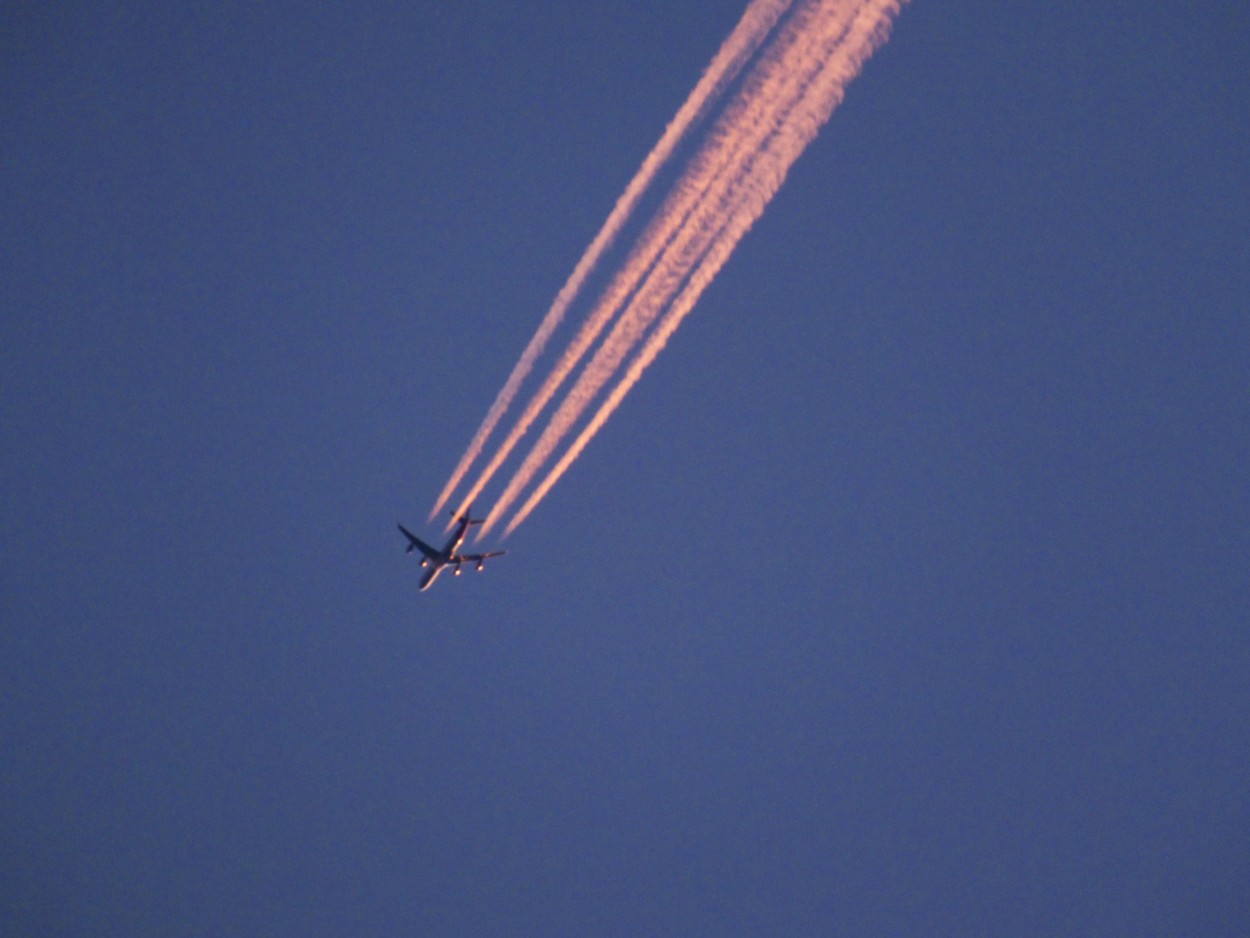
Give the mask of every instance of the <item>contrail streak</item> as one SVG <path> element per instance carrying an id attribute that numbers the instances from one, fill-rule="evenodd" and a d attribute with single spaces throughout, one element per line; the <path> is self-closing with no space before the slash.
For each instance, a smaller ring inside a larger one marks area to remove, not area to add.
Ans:
<path id="1" fill-rule="evenodd" d="M 664 253 L 596 356 L 592 359 L 488 517 L 487 528 L 505 512 L 646 331 L 662 312 L 663 320 L 595 416 L 510 523 L 505 534 L 515 529 L 571 464 L 653 360 L 780 187 L 788 171 L 842 99 L 845 85 L 858 73 L 863 63 L 885 39 L 903 0 L 872 0 L 859 4 L 827 0 L 797 11 L 776 41 L 764 53 L 741 96 L 725 112 L 709 142 L 660 214 L 679 217 L 680 230 L 664 244 Z M 682 200 L 696 199 L 693 208 Z M 684 285 L 676 301 L 671 298 Z"/>
<path id="2" fill-rule="evenodd" d="M 597 388 L 601 387 L 645 326 L 678 287 L 705 223 L 704 216 L 718 204 L 708 196 L 720 194 L 776 123 L 779 105 L 773 100 L 806 79 L 819 62 L 815 60 L 802 69 L 792 59 L 810 49 L 816 38 L 809 28 L 820 11 L 810 4 L 793 15 L 747 80 L 747 87 L 711 132 L 709 139 L 687 169 L 570 347 L 526 410 L 521 422 L 503 447 L 504 455 L 545 404 L 627 297 L 634 293 L 632 302 L 516 474 L 488 517 L 484 530 L 492 527 L 568 430 Z"/>
<path id="3" fill-rule="evenodd" d="M 784 179 L 786 172 L 842 99 L 844 86 L 857 73 L 868 56 L 885 41 L 889 20 L 861 20 L 851 27 L 856 34 L 847 38 L 859 53 L 844 63 L 844 70 L 834 65 L 833 81 L 814 89 L 816 124 L 791 128 L 779 138 L 773 171 L 778 174 L 760 188 L 747 194 L 746 202 L 721 230 L 698 268 L 675 301 L 668 308 L 659 324 L 591 420 L 513 518 L 505 530 L 505 537 L 518 527 L 554 485 L 616 409 L 647 368 L 654 360 L 724 264 L 741 238 L 762 213 Z M 891 12 L 897 13 L 898 5 L 893 3 Z"/>
<path id="4" fill-rule="evenodd" d="M 571 304 L 605 251 L 611 246 L 647 188 L 687 132 L 721 96 L 791 5 L 792 0 L 752 0 L 738 25 L 722 45 L 698 83 L 617 201 L 610 215 L 577 264 L 515 366 L 438 498 L 430 514 L 431 520 L 444 506 L 482 450 L 488 438 L 504 415 Z M 456 514 L 462 514 L 510 451 L 509 445 L 462 501 Z"/>

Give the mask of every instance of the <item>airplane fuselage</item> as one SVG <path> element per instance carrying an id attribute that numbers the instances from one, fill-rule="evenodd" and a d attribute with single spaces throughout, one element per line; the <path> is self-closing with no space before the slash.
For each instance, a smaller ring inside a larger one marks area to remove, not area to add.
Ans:
<path id="1" fill-rule="evenodd" d="M 430 568 L 424 575 L 419 583 L 419 590 L 424 591 L 433 585 L 438 576 L 441 572 L 445 564 L 433 564 Z"/>
<path id="2" fill-rule="evenodd" d="M 474 563 L 479 571 L 483 569 L 485 561 L 489 558 L 502 555 L 503 551 L 480 554 L 460 555 L 459 550 L 465 539 L 470 525 L 483 523 L 473 519 L 467 513 L 458 517 L 455 530 L 441 550 L 423 542 L 400 524 L 399 528 L 409 540 L 409 552 L 419 548 L 422 554 L 421 566 L 428 568 L 419 583 L 419 589 L 423 591 L 431 587 L 443 569 L 449 565 L 455 567 L 454 572 L 458 575 L 464 562 Z"/>
<path id="3" fill-rule="evenodd" d="M 448 541 L 443 549 L 444 555 L 450 560 L 455 554 L 462 544 L 465 539 L 469 525 L 466 519 L 458 522 L 456 530 Z"/>
<path id="4" fill-rule="evenodd" d="M 422 578 L 419 584 L 419 589 L 423 591 L 431 587 L 439 575 L 446 566 L 453 564 L 458 564 L 456 552 L 464 542 L 469 525 L 467 519 L 458 522 L 455 531 L 446 543 L 441 552 L 441 556 L 428 558 L 430 568 Z"/>

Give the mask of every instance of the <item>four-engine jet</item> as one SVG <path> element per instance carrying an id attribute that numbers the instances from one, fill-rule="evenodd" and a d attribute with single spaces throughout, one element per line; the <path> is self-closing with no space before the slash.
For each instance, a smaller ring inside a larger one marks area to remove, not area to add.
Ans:
<path id="1" fill-rule="evenodd" d="M 485 519 L 471 519 L 471 508 L 469 513 L 456 517 L 456 529 L 441 551 L 424 542 L 399 523 L 398 528 L 408 539 L 407 553 L 416 549 L 422 552 L 421 568 L 429 568 L 420 581 L 419 588 L 422 592 L 431 586 L 445 567 L 452 566 L 455 575 L 461 575 L 461 563 L 475 563 L 478 571 L 483 571 L 486 559 L 503 555 L 507 551 L 500 551 L 481 554 L 457 554 L 470 526 L 483 523 Z"/>

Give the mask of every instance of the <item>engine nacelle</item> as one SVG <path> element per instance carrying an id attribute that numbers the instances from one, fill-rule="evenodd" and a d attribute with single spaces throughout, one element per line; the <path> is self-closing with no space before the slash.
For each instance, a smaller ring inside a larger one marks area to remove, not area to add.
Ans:
<path id="1" fill-rule="evenodd" d="M 460 576 L 462 572 L 461 566 L 457 565 L 455 566 L 454 573 L 455 576 Z"/>
<path id="2" fill-rule="evenodd" d="M 481 573 L 484 569 L 484 561 L 479 561 L 476 566 L 476 570 Z"/>
<path id="3" fill-rule="evenodd" d="M 429 564 L 428 558 L 425 559 L 421 559 L 423 560 L 419 563 L 421 568 L 427 568 Z"/>

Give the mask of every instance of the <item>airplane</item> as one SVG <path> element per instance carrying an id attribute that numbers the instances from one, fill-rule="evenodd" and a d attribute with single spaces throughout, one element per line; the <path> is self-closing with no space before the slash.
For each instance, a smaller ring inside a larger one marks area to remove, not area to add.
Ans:
<path id="1" fill-rule="evenodd" d="M 432 585 L 444 568 L 452 565 L 454 575 L 460 576 L 462 563 L 475 563 L 477 571 L 483 571 L 486 559 L 503 555 L 507 551 L 499 551 L 482 554 L 457 554 L 470 526 L 483 523 L 485 519 L 472 519 L 471 510 L 467 513 L 456 517 L 456 529 L 441 551 L 424 542 L 401 524 L 397 527 L 407 538 L 409 543 L 405 551 L 410 553 L 415 549 L 420 550 L 423 555 L 420 566 L 428 569 L 421 580 L 419 586 L 420 591 L 424 591 Z"/>

